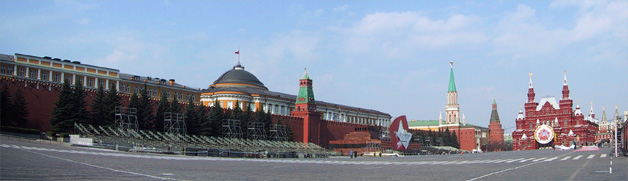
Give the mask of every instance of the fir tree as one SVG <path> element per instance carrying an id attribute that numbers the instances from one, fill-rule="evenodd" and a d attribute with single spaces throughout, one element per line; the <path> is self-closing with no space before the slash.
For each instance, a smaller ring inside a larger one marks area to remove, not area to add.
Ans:
<path id="1" fill-rule="evenodd" d="M 132 108 L 136 108 L 136 109 L 138 108 L 140 103 L 139 100 L 140 102 L 138 95 L 135 93 L 133 93 L 129 101 L 129 107 Z"/>
<path id="2" fill-rule="evenodd" d="M 443 140 L 445 144 L 445 146 L 453 146 L 452 140 L 453 141 L 451 138 L 451 133 L 448 127 L 447 127 L 445 131 Z"/>
<path id="3" fill-rule="evenodd" d="M 168 102 L 165 92 L 162 92 L 161 96 L 156 113 L 156 118 L 154 123 L 155 125 L 155 130 L 160 131 L 164 131 L 164 114 L 167 112 L 169 112 L 170 106 L 170 105 Z"/>
<path id="4" fill-rule="evenodd" d="M 75 81 L 74 90 L 74 98 L 73 103 L 74 101 L 73 107 L 74 113 L 73 117 L 77 123 L 88 123 L 88 116 L 89 114 L 86 108 L 86 104 L 87 104 L 85 100 L 86 94 L 81 81 Z"/>
<path id="5" fill-rule="evenodd" d="M 128 108 L 129 106 L 129 109 L 135 108 L 136 110 L 136 117 L 137 115 L 137 109 L 140 103 L 139 104 L 139 99 L 136 93 L 133 93 L 129 101 Z M 138 125 L 136 125 L 140 128 L 138 129 L 144 129 L 139 121 L 139 118 L 138 121 Z"/>
<path id="6" fill-rule="evenodd" d="M 73 96 L 73 92 L 70 84 L 67 79 L 63 83 L 59 97 L 59 98 L 55 104 L 55 107 L 52 114 L 53 115 L 50 121 L 52 126 L 51 130 L 54 132 L 59 133 L 69 132 L 73 127 L 74 120 L 73 119 L 73 100 L 74 100 Z"/>
<path id="7" fill-rule="evenodd" d="M 105 113 L 106 115 L 105 104 L 106 94 L 104 90 L 103 86 L 99 86 L 95 96 L 95 98 L 93 102 L 92 101 L 91 124 L 100 125 L 104 125 L 105 121 Z"/>
<path id="8" fill-rule="evenodd" d="M 241 108 L 240 109 L 240 105 L 239 101 L 236 101 L 235 108 L 234 108 L 231 116 L 229 117 L 232 119 L 240 120 L 242 123 L 243 113 L 243 112 Z"/>
<path id="9" fill-rule="evenodd" d="M 22 93 L 21 89 L 18 88 L 15 93 L 15 97 L 13 103 L 13 109 L 12 116 L 14 121 L 16 121 L 19 127 L 25 127 L 28 120 L 26 118 L 28 117 L 29 113 L 24 97 Z"/>
<path id="10" fill-rule="evenodd" d="M 251 110 L 250 104 L 247 104 L 243 113 L 242 112 L 241 120 L 242 124 L 241 126 L 242 130 L 247 130 L 248 128 L 248 123 L 251 122 L 252 111 Z"/>
<path id="11" fill-rule="evenodd" d="M 148 94 L 147 85 L 145 81 L 144 83 L 144 87 L 140 92 L 140 96 L 138 105 L 136 105 L 137 111 L 137 115 L 138 123 L 141 129 L 154 130 L 155 125 L 153 124 L 153 120 L 155 116 L 153 114 L 153 105 L 151 100 L 150 99 L 150 95 Z"/>
<path id="12" fill-rule="evenodd" d="M 217 100 L 216 100 L 213 107 L 211 107 L 211 110 L 209 118 L 209 123 L 211 126 L 211 131 L 210 135 L 213 136 L 220 136 L 222 133 L 222 121 L 224 118 L 224 111 Z"/>
<path id="13" fill-rule="evenodd" d="M 460 146 L 457 140 L 457 135 L 455 131 L 452 133 L 452 138 L 453 142 L 451 143 L 453 143 L 452 147 L 458 148 L 459 150 Z"/>
<path id="14" fill-rule="evenodd" d="M 11 98 L 11 94 L 9 93 L 8 86 L 5 85 L 0 93 L 0 107 L 1 105 L 0 112 L 0 116 L 1 124 L 5 126 L 10 125 L 13 120 L 12 121 L 13 106 Z"/>
<path id="15" fill-rule="evenodd" d="M 176 95 L 171 103 L 171 107 L 169 112 L 176 113 L 181 113 L 181 107 L 177 99 L 177 97 Z"/>
<path id="16" fill-rule="evenodd" d="M 260 122 L 264 123 L 264 132 L 266 133 L 270 133 L 270 127 L 272 123 L 272 113 L 269 111 L 266 113 L 265 114 L 263 110 L 262 113 L 262 119 L 261 117 Z"/>
<path id="17" fill-rule="evenodd" d="M 118 94 L 116 89 L 115 86 L 110 86 L 110 90 L 107 93 L 106 97 L 104 101 L 105 102 L 104 107 L 105 112 L 104 119 L 104 125 L 110 126 L 115 124 L 115 109 L 117 106 L 121 106 L 121 99 Z"/>
<path id="18" fill-rule="evenodd" d="M 208 116 L 207 115 L 207 107 L 201 105 L 198 107 L 197 114 L 197 119 L 198 117 L 200 127 L 199 132 L 200 135 L 211 136 L 212 130 L 212 126 Z"/>
<path id="19" fill-rule="evenodd" d="M 186 126 L 187 130 L 187 134 L 192 134 L 196 135 L 199 133 L 199 129 L 200 125 L 198 121 L 198 115 L 196 112 L 192 99 L 189 99 L 188 104 L 185 109 L 184 116 L 185 119 L 184 119 Z"/>

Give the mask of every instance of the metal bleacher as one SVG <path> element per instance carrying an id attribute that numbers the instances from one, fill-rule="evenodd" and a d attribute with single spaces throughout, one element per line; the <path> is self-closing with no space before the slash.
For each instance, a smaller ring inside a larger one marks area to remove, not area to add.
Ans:
<path id="1" fill-rule="evenodd" d="M 165 152 L 184 153 L 185 148 L 193 148 L 196 150 L 230 150 L 239 153 L 247 153 L 250 155 L 259 155 L 260 152 L 271 153 L 291 153 L 314 154 L 329 154 L 330 152 L 316 144 L 312 143 L 305 144 L 300 142 L 268 140 L 261 140 L 238 138 L 234 138 L 216 137 L 200 135 L 192 135 L 173 133 L 168 133 L 145 130 L 137 130 L 98 126 L 86 124 L 75 123 L 75 129 L 81 136 L 94 138 L 94 142 L 105 147 L 113 148 L 126 147 L 130 150 L 137 151 L 150 151 Z"/>

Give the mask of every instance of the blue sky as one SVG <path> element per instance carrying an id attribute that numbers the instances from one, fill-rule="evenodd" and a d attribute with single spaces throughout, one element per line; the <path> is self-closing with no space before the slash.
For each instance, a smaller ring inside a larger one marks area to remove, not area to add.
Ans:
<path id="1" fill-rule="evenodd" d="M 449 61 L 453 61 L 460 106 L 469 123 L 488 127 L 493 96 L 497 99 L 499 113 L 504 129 L 512 130 L 519 106 L 525 103 L 529 79 L 528 74 L 532 71 L 537 101 L 546 96 L 561 97 L 563 70 L 567 70 L 571 96 L 588 114 L 589 102 L 594 102 L 594 110 L 600 118 L 603 106 L 608 108 L 607 116 L 612 116 L 616 104 L 622 113 L 628 107 L 628 1 L 348 1 L 62 1 L 5 1 L 0 1 L 0 53 L 8 54 L 19 53 L 82 61 L 84 63 L 115 68 L 122 72 L 171 79 L 188 86 L 205 88 L 237 62 L 234 51 L 240 47 L 242 64 L 273 91 L 297 94 L 298 82 L 306 66 L 313 81 L 316 98 L 324 101 L 379 110 L 395 116 L 407 115 L 410 120 L 438 119 L 439 112 L 444 112 L 449 71 Z"/>

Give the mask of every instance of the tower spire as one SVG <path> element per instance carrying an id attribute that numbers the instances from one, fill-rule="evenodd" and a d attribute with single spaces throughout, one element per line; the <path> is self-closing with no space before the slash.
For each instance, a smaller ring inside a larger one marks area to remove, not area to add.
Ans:
<path id="1" fill-rule="evenodd" d="M 453 66 L 453 61 L 450 61 L 450 68 L 451 66 L 450 73 L 450 78 L 449 83 L 448 92 L 457 92 L 456 89 L 454 77 Z"/>
<path id="2" fill-rule="evenodd" d="M 564 80 L 563 85 L 567 85 L 567 79 L 566 74 L 566 70 L 564 70 Z"/>
<path id="3" fill-rule="evenodd" d="M 615 112 L 613 120 L 616 122 L 617 120 L 621 119 L 619 116 L 618 111 L 618 107 L 619 106 L 615 105 Z"/>
<path id="4" fill-rule="evenodd" d="M 490 122 L 498 122 L 500 121 L 497 110 L 497 105 L 495 100 L 494 98 L 492 106 L 492 110 L 490 120 Z"/>
<path id="5" fill-rule="evenodd" d="M 528 97 L 528 103 L 533 103 L 535 98 L 535 95 L 533 86 L 532 77 L 533 74 L 531 73 L 529 73 L 530 80 L 529 84 Z M 526 109 L 528 109 L 528 105 L 526 105 Z"/>
<path id="6" fill-rule="evenodd" d="M 532 75 L 534 74 L 530 73 L 529 74 L 530 80 L 529 84 L 529 88 L 533 88 L 533 86 Z"/>
<path id="7" fill-rule="evenodd" d="M 305 68 L 305 70 L 304 75 L 302 79 L 310 79 L 308 73 L 307 72 L 307 68 Z"/>
<path id="8" fill-rule="evenodd" d="M 593 102 L 590 102 L 591 108 L 590 109 L 590 113 L 589 117 L 592 117 L 590 118 L 595 119 L 595 114 L 593 110 Z"/>
<path id="9" fill-rule="evenodd" d="M 447 124 L 459 124 L 460 122 L 460 110 L 458 102 L 458 97 L 456 88 L 455 84 L 453 68 L 453 61 L 450 61 L 450 74 L 449 85 L 447 93 L 447 99 L 446 112 L 445 119 Z M 463 120 L 464 122 L 464 117 Z"/>
<path id="10" fill-rule="evenodd" d="M 602 122 L 607 122 L 607 117 L 605 111 L 605 107 L 603 107 L 603 113 L 602 118 Z"/>
<path id="11" fill-rule="evenodd" d="M 567 83 L 566 70 L 564 70 L 564 77 L 562 94 L 563 94 L 562 100 L 569 100 L 570 98 L 569 92 L 570 93 Z"/>

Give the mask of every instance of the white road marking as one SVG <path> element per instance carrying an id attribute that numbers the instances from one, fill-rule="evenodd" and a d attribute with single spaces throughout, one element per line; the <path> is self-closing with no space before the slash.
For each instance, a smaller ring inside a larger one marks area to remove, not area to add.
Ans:
<path id="1" fill-rule="evenodd" d="M 562 159 L 560 160 L 563 161 L 569 159 L 571 156 L 567 156 Z"/>
<path id="2" fill-rule="evenodd" d="M 550 158 L 545 160 L 546 161 L 552 161 L 557 159 L 560 157 L 554 157 Z"/>
<path id="3" fill-rule="evenodd" d="M 518 162 L 521 163 L 531 160 L 536 158 L 530 158 L 528 159 L 524 159 Z"/>
<path id="4" fill-rule="evenodd" d="M 594 157 L 596 155 L 594 154 L 590 155 L 586 158 L 589 159 L 590 159 Z"/>
<path id="5" fill-rule="evenodd" d="M 525 167 L 539 163 L 543 163 L 541 162 L 531 162 L 531 163 L 524 165 L 511 168 L 506 169 L 499 171 L 498 171 L 484 175 L 471 179 L 469 180 L 471 181 L 481 179 L 485 177 L 486 177 L 497 174 L 504 172 L 521 168 Z M 563 155 L 559 155 L 561 156 L 565 155 L 564 153 Z M 567 154 L 569 154 L 568 152 Z M 534 159 L 533 157 L 532 159 Z"/>
<path id="6" fill-rule="evenodd" d="M 538 159 L 532 161 L 535 162 L 545 159 L 547 157 L 542 157 L 544 158 L 540 158 Z"/>
<path id="7" fill-rule="evenodd" d="M 575 157 L 574 156 L 573 160 L 577 160 L 583 156 L 584 155 L 579 155 Z"/>
<path id="8" fill-rule="evenodd" d="M 516 159 L 508 161 L 505 163 L 510 163 L 521 160 L 521 159 L 525 159 L 523 158 L 518 158 L 520 159 Z"/>
<path id="9" fill-rule="evenodd" d="M 146 174 L 139 173 L 121 170 L 119 170 L 112 168 L 95 165 L 94 165 L 87 163 L 77 161 L 63 158 L 58 157 L 44 154 L 42 153 L 35 152 L 28 150 L 24 150 L 31 153 L 37 154 L 48 157 L 66 161 L 80 164 L 92 167 L 104 169 L 116 172 L 126 173 L 136 175 L 147 177 L 155 179 L 168 180 L 174 180 L 176 179 L 162 177 L 154 176 Z"/>
<path id="10" fill-rule="evenodd" d="M 291 163 L 320 164 L 343 165 L 459 165 L 466 164 L 489 163 L 511 163 L 515 162 L 522 163 L 529 161 L 535 162 L 552 161 L 558 159 L 558 157 L 526 158 L 507 159 L 481 160 L 449 161 L 427 161 L 405 162 L 381 162 L 351 161 L 315 160 L 269 159 L 256 159 L 234 158 L 208 157 L 169 156 L 161 155 L 142 155 L 117 152 L 94 152 L 90 150 L 85 151 L 81 150 L 68 150 L 34 147 L 11 145 L 1 144 L 0 146 L 6 148 L 13 148 L 25 150 L 55 152 L 103 156 L 108 156 L 147 159 L 176 160 L 199 160 L 222 161 L 243 161 L 254 162 L 277 163 Z M 567 156 L 560 160 L 567 160 L 571 156 Z M 583 156 L 581 155 L 573 159 L 575 160 Z"/>
<path id="11" fill-rule="evenodd" d="M 602 158 L 604 158 L 608 155 L 606 154 L 601 154 L 600 157 Z"/>

